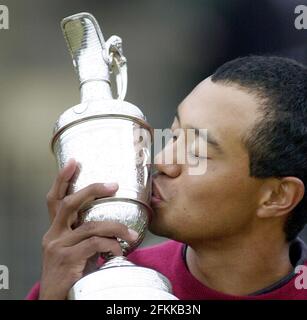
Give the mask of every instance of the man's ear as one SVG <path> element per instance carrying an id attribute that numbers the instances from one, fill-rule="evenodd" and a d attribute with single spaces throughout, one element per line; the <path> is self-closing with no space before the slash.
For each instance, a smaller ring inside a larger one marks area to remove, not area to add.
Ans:
<path id="1" fill-rule="evenodd" d="M 287 214 L 293 210 L 302 199 L 305 191 L 304 184 L 299 178 L 293 177 L 285 177 L 278 179 L 276 178 L 270 179 L 264 184 L 261 191 L 259 208 L 258 209 L 257 214 L 259 218 L 264 218 L 282 216 Z"/>

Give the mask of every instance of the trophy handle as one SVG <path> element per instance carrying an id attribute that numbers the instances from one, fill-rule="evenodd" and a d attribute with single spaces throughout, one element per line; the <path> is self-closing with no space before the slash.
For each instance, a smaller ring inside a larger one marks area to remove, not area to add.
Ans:
<path id="1" fill-rule="evenodd" d="M 104 51 L 107 55 L 106 59 L 108 63 L 111 73 L 115 75 L 117 91 L 117 99 L 124 100 L 126 95 L 128 78 L 127 73 L 127 60 L 123 54 L 122 45 L 122 39 L 116 35 L 112 35 L 105 43 L 105 51 Z"/>

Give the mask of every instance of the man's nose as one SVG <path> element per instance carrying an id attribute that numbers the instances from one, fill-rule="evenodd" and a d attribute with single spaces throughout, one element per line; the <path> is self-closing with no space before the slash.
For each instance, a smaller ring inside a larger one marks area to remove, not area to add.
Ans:
<path id="1" fill-rule="evenodd" d="M 154 161 L 154 168 L 160 173 L 162 173 L 172 178 L 175 178 L 180 175 L 181 171 L 181 166 L 178 164 L 176 164 L 176 159 L 173 159 L 173 163 L 165 163 L 165 149 L 164 149 L 161 151 L 155 156 Z"/>

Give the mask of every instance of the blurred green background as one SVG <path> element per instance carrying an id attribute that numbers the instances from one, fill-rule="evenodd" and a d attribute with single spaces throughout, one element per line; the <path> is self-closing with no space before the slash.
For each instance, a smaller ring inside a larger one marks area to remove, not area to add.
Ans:
<path id="1" fill-rule="evenodd" d="M 10 30 L 0 30 L 0 227 L 0 264 L 8 266 L 10 271 L 10 290 L 0 290 L 0 299 L 23 299 L 34 282 L 40 278 L 41 239 L 49 224 L 45 198 L 56 172 L 55 161 L 49 148 L 49 144 L 54 123 L 60 114 L 69 107 L 79 103 L 78 83 L 60 27 L 61 18 L 83 11 L 91 12 L 97 18 L 106 39 L 113 34 L 122 36 L 125 56 L 128 60 L 129 82 L 126 100 L 140 106 L 154 128 L 168 128 L 178 104 L 193 88 L 200 81 L 211 74 L 217 66 L 230 59 L 251 53 L 284 54 L 307 64 L 307 30 L 298 31 L 294 27 L 294 7 L 304 1 L 288 0 L 231 0 L 227 1 L 211 0 L 123 0 L 119 1 L 101 0 L 65 0 L 4 0 L 0 3 L 8 6 L 10 17 Z M 163 240 L 149 235 L 143 245 Z M 301 235 L 307 239 L 305 230 Z"/>

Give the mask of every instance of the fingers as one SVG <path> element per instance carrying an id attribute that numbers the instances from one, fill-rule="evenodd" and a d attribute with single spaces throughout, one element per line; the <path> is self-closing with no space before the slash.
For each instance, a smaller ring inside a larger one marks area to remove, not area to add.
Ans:
<path id="1" fill-rule="evenodd" d="M 134 242 L 138 237 L 138 233 L 130 229 L 126 226 L 122 224 L 117 222 L 107 221 L 93 221 L 91 222 L 87 222 L 82 224 L 82 225 L 71 232 L 63 238 L 63 242 L 67 246 L 72 246 L 86 239 L 90 238 L 94 236 L 110 238 L 119 238 L 128 242 Z"/>
<path id="2" fill-rule="evenodd" d="M 94 236 L 89 238 L 70 248 L 69 255 L 76 261 L 81 261 L 90 257 L 97 253 L 106 253 L 110 252 L 115 256 L 123 256 L 122 250 L 118 241 L 114 239 L 104 238 Z"/>
<path id="3" fill-rule="evenodd" d="M 70 159 L 67 163 L 59 172 L 48 194 L 48 197 L 52 200 L 60 200 L 64 198 L 67 192 L 68 186 L 69 188 L 69 183 L 74 174 L 77 167 L 77 163 L 74 159 Z"/>
<path id="4" fill-rule="evenodd" d="M 71 226 L 72 222 L 71 220 L 72 216 L 77 214 L 77 213 L 83 206 L 89 202 L 93 201 L 98 198 L 106 197 L 111 196 L 115 193 L 118 188 L 118 184 L 108 184 L 96 183 L 88 186 L 84 188 L 75 193 L 65 197 L 61 202 L 61 207 L 59 212 L 56 216 L 54 221 L 55 225 L 66 228 Z"/>
<path id="5" fill-rule="evenodd" d="M 41 282 L 40 291 L 40 299 L 50 299 L 57 300 L 66 298 L 69 290 L 75 282 L 79 280 L 85 272 L 95 271 L 95 261 L 100 253 L 110 253 L 114 256 L 119 256 L 123 255 L 120 245 L 117 240 L 109 238 L 94 236 L 84 240 L 74 246 L 64 246 L 61 238 L 50 238 L 50 235 L 43 238 L 43 261 Z M 87 263 L 92 256 L 91 263 Z"/>
<path id="6" fill-rule="evenodd" d="M 67 163 L 59 172 L 50 190 L 47 195 L 47 203 L 50 215 L 52 220 L 53 220 L 54 216 L 56 213 L 56 208 L 58 201 L 63 199 L 66 196 L 69 185 L 72 178 L 75 172 L 77 167 L 77 163 L 74 159 L 70 159 Z"/>

